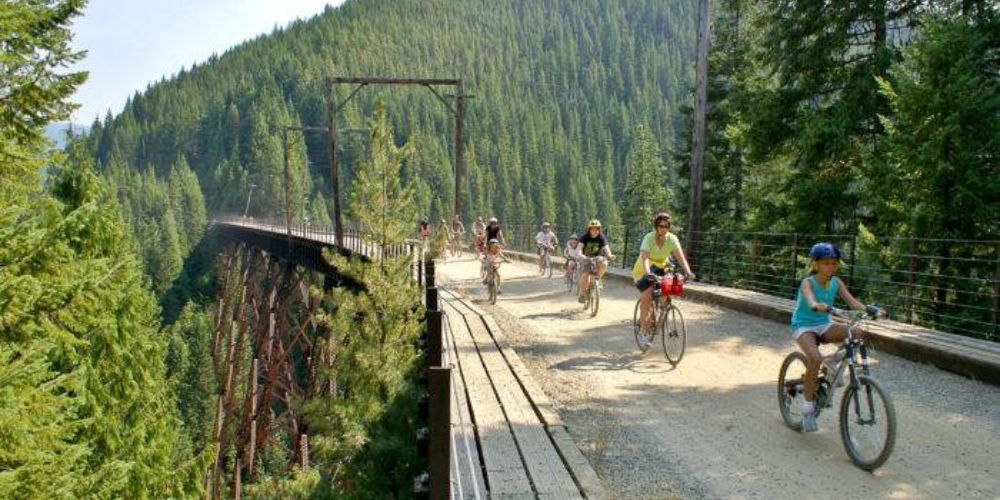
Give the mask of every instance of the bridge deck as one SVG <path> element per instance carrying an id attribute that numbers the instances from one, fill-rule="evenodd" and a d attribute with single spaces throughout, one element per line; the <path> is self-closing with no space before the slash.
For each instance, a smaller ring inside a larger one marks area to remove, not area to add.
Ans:
<path id="1" fill-rule="evenodd" d="M 494 321 L 475 306 L 444 290 L 440 299 L 445 313 L 451 361 L 457 373 L 453 378 L 452 426 L 453 435 L 452 493 L 457 498 L 598 498 L 605 495 L 596 475 L 567 434 L 562 422 L 545 395 L 530 376 L 516 354 L 506 346 Z"/>

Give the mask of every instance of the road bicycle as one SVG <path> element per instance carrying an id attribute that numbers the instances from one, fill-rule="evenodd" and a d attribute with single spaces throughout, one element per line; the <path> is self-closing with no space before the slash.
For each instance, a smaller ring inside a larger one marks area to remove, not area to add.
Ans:
<path id="1" fill-rule="evenodd" d="M 587 293 L 584 311 L 589 310 L 591 318 L 596 316 L 599 310 L 601 294 L 603 287 L 603 279 L 597 277 L 596 270 L 598 262 L 614 260 L 601 256 L 596 257 L 589 257 L 584 259 L 581 272 L 587 273 L 591 276 L 589 289 Z"/>
<path id="2" fill-rule="evenodd" d="M 863 320 L 874 319 L 885 313 L 877 307 L 869 306 L 863 313 L 832 308 L 831 313 L 848 321 L 846 338 L 834 353 L 824 357 L 818 376 L 815 406 L 817 418 L 822 409 L 832 407 L 837 388 L 845 385 L 843 378 L 846 370 L 847 380 L 841 403 L 839 416 L 841 437 L 847 454 L 855 465 L 866 470 L 872 470 L 882 465 L 889 457 L 894 447 L 897 427 L 895 409 L 890 396 L 872 376 L 868 360 L 868 351 L 863 340 L 854 337 L 853 331 Z M 785 424 L 794 430 L 802 430 L 801 404 L 803 399 L 806 358 L 802 352 L 797 351 L 787 355 L 782 364 L 777 385 L 779 409 Z"/>
<path id="3" fill-rule="evenodd" d="M 652 301 L 650 313 L 654 318 L 653 329 L 649 334 L 642 332 L 641 311 L 641 299 L 637 300 L 634 310 L 633 319 L 633 329 L 637 345 L 644 354 L 659 336 L 667 360 L 674 366 L 680 362 L 684 354 L 686 346 L 686 326 L 681 311 L 673 302 L 672 297 L 680 296 L 683 290 L 683 278 L 680 274 L 673 272 L 658 278 L 652 289 Z"/>

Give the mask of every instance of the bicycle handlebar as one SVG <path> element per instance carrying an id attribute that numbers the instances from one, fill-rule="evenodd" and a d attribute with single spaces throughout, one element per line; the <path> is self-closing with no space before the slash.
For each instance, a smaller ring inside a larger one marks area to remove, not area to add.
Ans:
<path id="1" fill-rule="evenodd" d="M 887 317 L 887 311 L 874 305 L 867 305 L 864 311 L 847 310 L 835 307 L 830 307 L 830 313 L 836 316 L 847 319 L 855 323 L 859 321 L 869 319 L 874 320 Z"/>

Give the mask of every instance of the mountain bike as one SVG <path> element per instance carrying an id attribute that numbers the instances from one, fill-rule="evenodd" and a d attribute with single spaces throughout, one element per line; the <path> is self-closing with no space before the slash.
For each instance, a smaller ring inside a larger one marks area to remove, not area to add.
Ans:
<path id="1" fill-rule="evenodd" d="M 495 305 L 499 291 L 500 283 L 498 271 L 499 267 L 499 262 L 493 262 L 491 263 L 484 263 L 484 266 L 487 270 L 485 279 L 488 292 L 488 302 Z"/>
<path id="2" fill-rule="evenodd" d="M 863 341 L 854 337 L 852 332 L 861 321 L 878 318 L 882 310 L 870 306 L 865 312 L 856 312 L 833 308 L 830 313 L 848 320 L 847 337 L 834 354 L 824 356 L 818 376 L 815 406 L 817 417 L 822 409 L 832 407 L 836 389 L 844 385 L 843 378 L 846 369 L 848 381 L 842 398 L 839 417 L 841 438 L 847 453 L 855 465 L 866 470 L 872 470 L 882 465 L 889 457 L 894 447 L 897 423 L 894 405 L 889 395 L 872 376 L 868 361 L 868 351 Z M 782 364 L 777 385 L 779 409 L 785 424 L 794 430 L 802 430 L 801 402 L 803 398 L 806 358 L 803 353 L 796 351 L 788 355 Z"/>
<path id="3" fill-rule="evenodd" d="M 614 260 L 601 256 L 584 258 L 582 271 L 591 275 L 589 290 L 587 290 L 587 296 L 584 310 L 590 310 L 590 316 L 593 317 L 597 315 L 600 305 L 601 291 L 603 288 L 603 279 L 597 277 L 596 273 L 597 263 L 606 260 L 610 261 Z"/>
<path id="4" fill-rule="evenodd" d="M 553 271 L 551 257 L 553 251 L 552 247 L 539 245 L 539 249 L 543 251 L 540 257 L 541 259 L 540 275 L 550 278 L 552 277 Z"/>
<path id="5" fill-rule="evenodd" d="M 637 345 L 641 352 L 645 353 L 659 335 L 664 353 L 671 365 L 676 366 L 681 360 L 684 354 L 686 346 L 686 326 L 680 310 L 672 301 L 672 297 L 681 295 L 683 288 L 683 280 L 682 275 L 675 273 L 669 273 L 657 279 L 657 283 L 652 287 L 652 301 L 650 313 L 654 319 L 654 327 L 651 334 L 647 335 L 641 331 L 641 299 L 637 300 L 634 310 L 633 319 L 633 329 Z"/>
<path id="6" fill-rule="evenodd" d="M 464 233 L 456 233 L 450 238 L 449 245 L 449 251 L 452 257 L 456 257 L 461 258 L 463 253 L 462 242 L 462 238 Z"/>
<path id="7" fill-rule="evenodd" d="M 568 294 L 575 294 L 577 291 L 577 287 L 579 283 L 579 279 L 582 265 L 579 260 L 568 258 L 568 263 L 570 268 L 569 272 L 565 274 L 564 280 Z"/>

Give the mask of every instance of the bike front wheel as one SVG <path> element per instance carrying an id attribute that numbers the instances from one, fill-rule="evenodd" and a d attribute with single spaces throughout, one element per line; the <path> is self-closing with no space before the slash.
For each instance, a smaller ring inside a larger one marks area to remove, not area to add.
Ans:
<path id="1" fill-rule="evenodd" d="M 686 346 L 686 326 L 682 315 L 679 309 L 673 304 L 669 304 L 662 313 L 663 316 L 659 327 L 664 353 L 668 361 L 675 367 L 680 362 L 684 354 Z"/>
<path id="2" fill-rule="evenodd" d="M 495 274 L 488 280 L 488 300 L 490 304 L 495 304 L 497 299 L 498 291 L 498 287 L 497 278 Z"/>
<path id="3" fill-rule="evenodd" d="M 895 444 L 896 418 L 894 405 L 889 396 L 874 379 L 863 375 L 858 377 L 858 384 L 848 386 L 845 391 L 840 410 L 840 426 L 842 439 L 847 453 L 855 465 L 869 471 L 879 467 L 889 458 Z"/>
<path id="4" fill-rule="evenodd" d="M 590 286 L 588 305 L 590 310 L 590 317 L 595 317 L 599 311 L 600 301 L 600 288 L 597 282 L 592 278 Z"/>
<path id="5" fill-rule="evenodd" d="M 786 425 L 790 428 L 797 431 L 801 430 L 803 417 L 801 409 L 804 398 L 804 379 L 807 367 L 805 355 L 797 351 L 789 354 L 784 360 L 781 367 L 777 384 L 779 411 Z"/>

